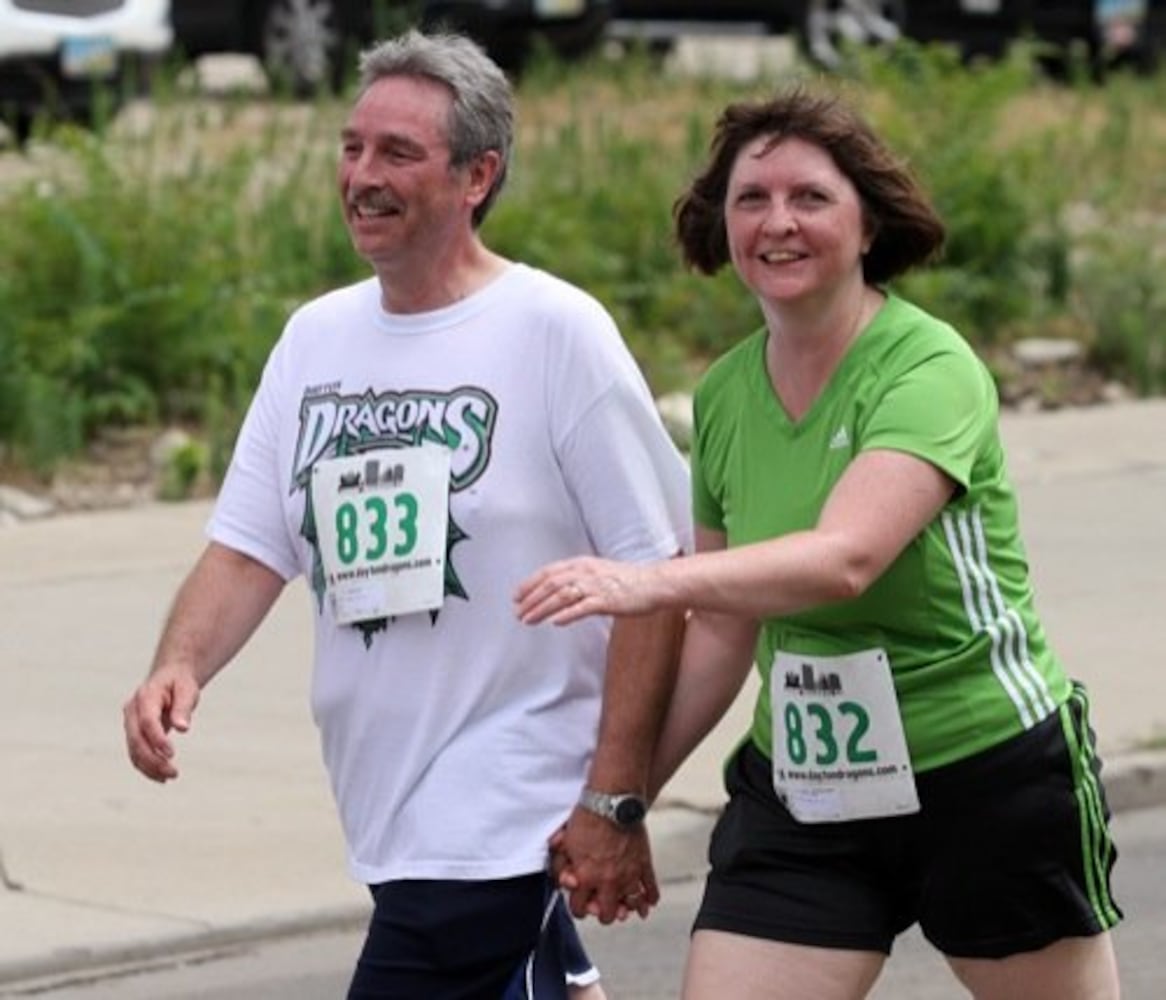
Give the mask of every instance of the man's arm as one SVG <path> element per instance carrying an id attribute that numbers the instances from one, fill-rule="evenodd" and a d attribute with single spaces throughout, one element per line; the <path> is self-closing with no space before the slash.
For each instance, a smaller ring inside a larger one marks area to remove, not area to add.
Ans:
<path id="1" fill-rule="evenodd" d="M 262 621 L 283 589 L 284 579 L 267 567 L 243 554 L 212 541 L 206 549 L 178 591 L 158 645 L 150 673 L 125 704 L 123 718 L 128 754 L 134 766 L 148 778 L 162 783 L 178 776 L 173 760 L 175 751 L 168 735 L 170 731 L 187 732 L 201 689 L 235 656 Z"/>
<path id="2" fill-rule="evenodd" d="M 684 625 L 683 613 L 668 611 L 616 619 L 610 639 L 598 742 L 586 786 L 599 792 L 647 794 L 653 754 L 674 686 Z M 643 917 L 659 897 L 645 824 L 627 830 L 577 805 L 570 817 L 560 844 L 570 862 L 570 907 L 575 916 L 595 915 L 605 924 L 627 913 L 626 896 L 639 894 L 633 905 Z"/>
<path id="3" fill-rule="evenodd" d="M 712 612 L 693 611 L 688 618 L 676 684 L 655 752 L 648 787 L 649 799 L 654 799 L 688 757 L 720 721 L 738 696 L 752 668 L 759 625 L 758 621 Z"/>

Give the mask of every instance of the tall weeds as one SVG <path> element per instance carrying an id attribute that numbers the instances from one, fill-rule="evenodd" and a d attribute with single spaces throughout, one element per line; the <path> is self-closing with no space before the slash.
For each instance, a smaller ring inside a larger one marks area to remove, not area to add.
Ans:
<path id="1" fill-rule="evenodd" d="M 267 354 L 295 303 L 368 273 L 351 249 L 337 209 L 333 178 L 336 135 L 346 107 L 336 100 L 304 105 L 254 98 L 208 100 L 167 91 L 156 94 L 150 114 L 135 108 L 100 135 L 62 129 L 32 150 L 26 180 L 0 188 L 0 441 L 9 459 L 46 470 L 108 426 L 180 421 L 210 431 L 219 465 Z M 1166 131 L 1161 78 L 1047 82 L 1024 50 L 1004 62 L 968 68 L 942 51 L 907 46 L 888 56 L 861 58 L 843 87 L 922 177 L 950 227 L 947 254 L 936 266 L 902 281 L 901 291 L 955 323 L 974 346 L 989 354 L 1019 337 L 1050 333 L 1079 339 L 1096 365 L 1147 394 L 1166 390 L 1166 302 L 1158 279 L 1166 233 Z M 786 78 L 774 71 L 751 85 L 670 76 L 649 58 L 633 57 L 568 66 L 540 61 L 519 86 L 519 144 L 508 188 L 486 224 L 485 237 L 501 253 L 548 268 L 588 288 L 610 307 L 657 391 L 689 385 L 708 360 L 760 323 L 756 305 L 728 270 L 710 281 L 683 270 L 671 238 L 671 205 L 701 160 L 716 117 L 727 100 L 763 95 Z"/>

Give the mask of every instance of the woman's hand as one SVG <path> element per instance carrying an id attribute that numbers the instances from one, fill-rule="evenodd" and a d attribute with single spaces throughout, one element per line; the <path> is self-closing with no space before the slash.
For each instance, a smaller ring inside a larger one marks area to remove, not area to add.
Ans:
<path id="1" fill-rule="evenodd" d="M 633 564 L 591 557 L 579 557 L 549 564 L 538 571 L 520 585 L 515 597 L 517 615 L 524 624 L 537 624 L 548 620 L 555 625 L 565 625 L 591 615 L 636 615 L 658 610 L 664 605 L 657 564 Z"/>

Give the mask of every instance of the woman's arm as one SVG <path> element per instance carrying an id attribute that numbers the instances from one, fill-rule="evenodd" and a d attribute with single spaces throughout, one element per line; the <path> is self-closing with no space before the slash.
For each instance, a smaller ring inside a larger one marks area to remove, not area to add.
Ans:
<path id="1" fill-rule="evenodd" d="M 814 528 L 757 543 L 656 563 L 633 565 L 586 557 L 552 563 L 524 582 L 517 595 L 518 615 L 527 624 L 547 620 L 564 625 L 591 614 L 637 614 L 669 607 L 707 611 L 752 618 L 779 616 L 861 595 L 921 531 L 938 515 L 956 488 L 952 480 L 937 467 L 912 455 L 888 449 L 860 453 L 835 485 Z"/>

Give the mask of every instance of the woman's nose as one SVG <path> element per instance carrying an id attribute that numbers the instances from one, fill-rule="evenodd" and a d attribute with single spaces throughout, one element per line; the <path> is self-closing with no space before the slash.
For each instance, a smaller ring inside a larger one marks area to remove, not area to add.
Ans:
<path id="1" fill-rule="evenodd" d="M 769 232 L 780 235 L 789 235 L 797 230 L 797 223 L 796 216 L 784 204 L 774 201 L 764 221 L 765 229 Z"/>

